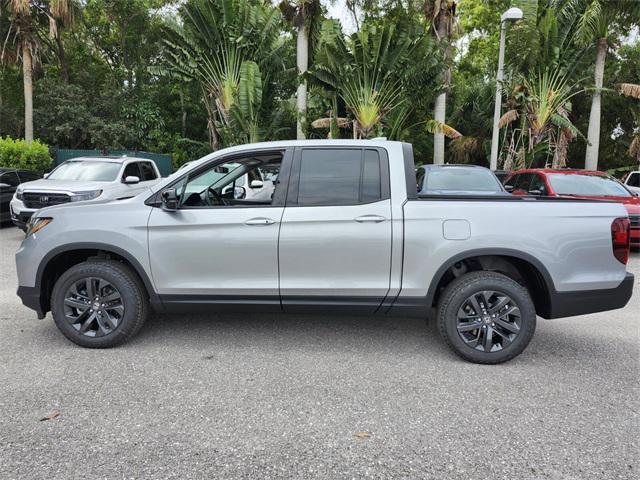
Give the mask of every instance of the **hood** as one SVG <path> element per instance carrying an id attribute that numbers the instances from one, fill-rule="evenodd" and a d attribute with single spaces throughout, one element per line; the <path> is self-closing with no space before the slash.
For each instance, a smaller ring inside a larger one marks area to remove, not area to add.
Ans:
<path id="1" fill-rule="evenodd" d="M 114 182 L 84 181 L 54 180 L 43 179 L 22 183 L 19 188 L 24 191 L 40 191 L 63 192 L 80 192 L 98 190 L 104 189 Z"/>
<path id="2" fill-rule="evenodd" d="M 566 195 L 560 194 L 556 196 L 568 198 L 581 198 L 595 200 L 600 200 L 618 202 L 623 204 L 626 206 L 630 205 L 633 206 L 640 206 L 640 198 L 633 196 L 625 197 L 627 196 L 599 196 L 577 195 Z"/>
<path id="3" fill-rule="evenodd" d="M 640 204 L 624 204 L 625 207 L 630 215 L 639 215 L 640 213 Z"/>

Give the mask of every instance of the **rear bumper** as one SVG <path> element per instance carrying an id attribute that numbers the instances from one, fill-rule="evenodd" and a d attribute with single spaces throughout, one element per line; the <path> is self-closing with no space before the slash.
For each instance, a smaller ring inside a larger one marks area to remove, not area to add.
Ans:
<path id="1" fill-rule="evenodd" d="M 610 289 L 561 292 L 554 292 L 550 295 L 551 299 L 550 310 L 547 315 L 543 315 L 544 318 L 560 318 L 606 311 L 622 308 L 627 304 L 633 294 L 634 274 L 627 273 L 625 278 L 617 287 Z"/>

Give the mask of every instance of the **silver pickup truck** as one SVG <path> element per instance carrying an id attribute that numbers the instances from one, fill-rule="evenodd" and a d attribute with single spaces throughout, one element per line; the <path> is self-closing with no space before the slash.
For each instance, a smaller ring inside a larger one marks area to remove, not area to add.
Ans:
<path id="1" fill-rule="evenodd" d="M 27 236 L 16 254 L 20 298 L 42 318 L 49 310 L 62 333 L 74 343 L 87 347 L 113 347 L 136 334 L 151 310 L 165 312 L 203 309 L 215 312 L 230 308 L 266 312 L 308 312 L 427 317 L 434 315 L 443 338 L 457 354 L 473 363 L 500 363 L 519 355 L 529 343 L 536 327 L 536 317 L 556 318 L 621 308 L 631 299 L 634 277 L 624 269 L 628 258 L 629 222 L 625 208 L 621 204 L 598 201 L 487 195 L 418 195 L 411 144 L 387 141 L 318 140 L 277 142 L 238 146 L 215 152 L 179 171 L 135 198 L 118 201 L 55 206 L 40 210 L 29 223 Z M 247 175 L 271 178 L 276 185 L 271 197 L 256 201 L 257 195 L 239 195 L 238 188 L 264 188 L 261 182 L 236 184 Z M 202 176 L 208 176 L 213 183 L 203 185 Z"/>

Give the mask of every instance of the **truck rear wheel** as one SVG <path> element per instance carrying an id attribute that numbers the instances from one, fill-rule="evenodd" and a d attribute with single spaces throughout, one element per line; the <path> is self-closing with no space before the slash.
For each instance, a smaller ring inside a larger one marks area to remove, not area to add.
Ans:
<path id="1" fill-rule="evenodd" d="M 535 307 L 527 289 L 509 277 L 495 272 L 479 271 L 466 274 L 456 279 L 448 285 L 441 297 L 438 309 L 438 324 L 441 335 L 449 346 L 461 357 L 471 362 L 485 364 L 496 364 L 511 360 L 522 352 L 530 342 L 536 328 L 536 316 Z"/>
<path id="2" fill-rule="evenodd" d="M 114 260 L 90 260 L 71 267 L 57 281 L 52 291 L 51 309 L 54 320 L 59 330 L 70 340 L 80 346 L 91 348 L 109 348 L 124 342 L 136 334 L 146 320 L 148 309 L 148 300 L 138 278 L 128 267 Z"/>

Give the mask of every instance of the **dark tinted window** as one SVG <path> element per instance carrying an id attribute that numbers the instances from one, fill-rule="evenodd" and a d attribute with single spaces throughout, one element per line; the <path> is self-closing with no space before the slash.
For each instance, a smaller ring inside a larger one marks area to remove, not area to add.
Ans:
<path id="1" fill-rule="evenodd" d="M 533 174 L 528 173 L 524 173 L 524 174 L 519 175 L 517 182 L 515 186 L 515 189 L 527 191 L 528 193 L 531 182 Z"/>
<path id="2" fill-rule="evenodd" d="M 37 180 L 37 179 L 41 178 L 41 176 L 34 172 L 26 171 L 21 171 L 20 170 L 19 175 L 21 182 L 25 182 Z"/>
<path id="3" fill-rule="evenodd" d="M 515 188 L 516 183 L 517 185 L 518 177 L 519 179 L 520 175 L 513 175 L 504 183 L 505 187 L 511 187 Z"/>
<path id="4" fill-rule="evenodd" d="M 333 149 L 329 150 L 307 149 L 302 152 L 298 202 L 303 205 L 359 204 L 359 197 L 362 156 L 362 150 L 343 150 Z"/>
<path id="5" fill-rule="evenodd" d="M 362 183 L 361 202 L 370 202 L 375 201 L 381 198 L 381 183 L 380 160 L 378 152 L 374 150 L 365 150 L 364 163 L 362 177 Z"/>
<path id="6" fill-rule="evenodd" d="M 535 190 L 540 191 L 542 195 L 546 195 L 546 189 L 543 177 L 541 176 L 542 175 L 534 174 L 528 191 L 530 192 Z"/>
<path id="7" fill-rule="evenodd" d="M 142 180 L 142 178 L 139 167 L 137 162 L 133 162 L 128 164 L 125 168 L 123 175 L 123 179 L 124 179 L 129 176 L 135 176 Z"/>
<path id="8" fill-rule="evenodd" d="M 640 173 L 636 172 L 635 172 L 630 175 L 630 176 L 627 182 L 628 185 L 634 187 L 640 187 Z"/>
<path id="9" fill-rule="evenodd" d="M 9 185 L 12 186 L 18 186 L 20 183 L 18 176 L 15 172 L 8 172 L 1 175 L 0 176 L 0 183 L 4 183 Z"/>
<path id="10" fill-rule="evenodd" d="M 140 166 L 141 174 L 142 174 L 141 181 L 147 181 L 156 179 L 157 177 L 153 168 L 153 167 L 150 162 L 140 162 Z"/>
<path id="11" fill-rule="evenodd" d="M 304 149 L 301 158 L 298 198 L 298 205 L 352 205 L 371 202 L 381 199 L 382 195 L 380 156 L 376 150 L 351 149 Z"/>

